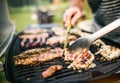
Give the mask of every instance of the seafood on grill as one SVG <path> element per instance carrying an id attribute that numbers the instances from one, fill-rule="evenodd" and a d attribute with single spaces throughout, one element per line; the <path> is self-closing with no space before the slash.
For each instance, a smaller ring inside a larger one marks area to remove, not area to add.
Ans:
<path id="1" fill-rule="evenodd" d="M 33 54 L 33 51 L 35 52 L 35 49 L 27 52 L 25 52 L 21 54 L 14 56 L 14 61 L 15 65 L 33 65 L 31 64 L 41 63 L 45 62 L 50 61 L 56 58 L 62 57 L 63 53 L 63 49 L 59 48 L 54 48 L 56 49 L 48 49 L 50 50 L 43 49 L 42 52 L 40 49 L 37 50 L 37 53 Z M 32 54 L 28 54 L 28 52 L 31 52 Z M 40 50 L 40 52 L 38 52 L 39 50 Z"/>
<path id="2" fill-rule="evenodd" d="M 42 72 L 42 76 L 43 78 L 47 78 L 51 76 L 57 71 L 59 71 L 63 69 L 62 65 L 53 65 L 51 66 L 44 71 Z"/>
<path id="3" fill-rule="evenodd" d="M 69 68 L 73 68 L 74 70 L 87 69 L 91 67 L 89 67 L 93 62 L 93 61 L 95 58 L 93 54 L 87 49 L 81 49 L 80 51 L 76 52 L 70 52 L 70 51 L 66 49 L 65 54 L 64 60 L 71 63 L 70 64 L 68 67 Z"/>

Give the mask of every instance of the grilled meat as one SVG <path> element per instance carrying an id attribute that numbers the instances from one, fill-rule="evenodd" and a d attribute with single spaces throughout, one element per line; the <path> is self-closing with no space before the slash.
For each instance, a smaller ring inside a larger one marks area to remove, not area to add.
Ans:
<path id="1" fill-rule="evenodd" d="M 77 35 L 75 36 L 80 37 L 90 35 L 90 33 L 81 31 L 81 30 L 77 28 L 73 28 L 73 30 L 72 28 L 70 34 Z"/>
<path id="2" fill-rule="evenodd" d="M 52 36 L 54 37 L 50 37 L 47 41 L 46 44 L 53 46 L 53 45 L 58 44 L 58 43 L 63 45 L 65 40 L 66 36 Z M 73 35 L 70 35 L 69 37 L 69 41 L 73 41 L 77 39 L 77 37 Z"/>
<path id="3" fill-rule="evenodd" d="M 94 42 L 93 43 L 90 47 L 91 52 L 94 54 L 96 54 L 96 52 L 98 52 L 100 50 L 101 46 L 105 44 L 102 40 L 99 39 Z"/>
<path id="4" fill-rule="evenodd" d="M 50 38 L 49 38 L 46 43 L 47 44 L 52 46 L 58 43 L 61 44 L 63 44 L 65 40 L 65 36 L 54 36 Z"/>
<path id="5" fill-rule="evenodd" d="M 29 39 L 32 38 L 30 39 L 41 38 L 48 38 L 49 37 L 49 33 L 41 33 L 39 34 L 30 34 L 28 35 L 24 34 L 19 36 L 20 39 Z"/>
<path id="6" fill-rule="evenodd" d="M 37 38 L 33 39 L 29 38 L 30 39 L 24 39 L 21 41 L 21 45 L 22 49 L 24 46 L 26 48 L 38 46 L 44 46 L 46 42 L 46 39 L 44 38 Z"/>
<path id="7" fill-rule="evenodd" d="M 78 38 L 74 35 L 70 35 L 69 38 L 69 42 L 74 41 Z"/>
<path id="8" fill-rule="evenodd" d="M 50 50 L 50 48 L 34 48 L 36 49 L 31 49 L 23 52 L 18 55 L 14 56 L 14 60 L 15 58 L 16 60 L 20 58 L 23 59 L 24 59 L 31 56 L 32 55 L 37 54 L 41 54 L 42 53 Z"/>
<path id="9" fill-rule="evenodd" d="M 43 38 L 36 38 L 35 37 L 34 42 L 32 42 L 31 46 L 40 46 L 40 44 Z M 45 42 L 44 43 L 45 45 Z"/>
<path id="10" fill-rule="evenodd" d="M 23 39 L 20 44 L 22 48 L 24 47 L 27 40 L 28 39 Z"/>
<path id="11" fill-rule="evenodd" d="M 63 51 L 61 48 L 54 48 L 56 49 L 52 49 L 45 51 L 45 49 L 43 49 L 43 52 L 39 49 L 38 49 L 36 54 L 34 54 L 32 53 L 36 50 L 35 49 L 31 51 L 28 51 L 31 53 L 26 52 L 28 53 L 25 52 L 22 54 L 15 56 L 14 55 L 14 59 L 15 65 L 28 65 L 33 64 L 40 63 L 52 60 L 59 57 L 62 57 Z M 39 51 L 40 50 L 40 53 Z"/>
<path id="12" fill-rule="evenodd" d="M 39 54 L 43 52 L 49 51 L 51 49 L 49 48 L 34 48 L 36 49 L 31 49 L 24 52 L 17 56 L 21 56 L 21 54 L 26 56 L 27 54 L 29 56 L 35 54 Z M 17 57 L 16 55 L 15 57 Z"/>
<path id="13" fill-rule="evenodd" d="M 59 71 L 63 69 L 62 65 L 52 65 L 54 66 L 49 66 L 51 67 L 47 68 L 48 69 L 44 71 L 43 73 L 42 71 L 42 76 L 43 78 L 47 78 L 51 76 L 57 71 Z"/>
<path id="14" fill-rule="evenodd" d="M 96 45 L 98 47 L 102 46 L 100 45 L 105 45 L 105 43 L 101 40 L 99 39 L 95 41 L 95 43 L 94 41 L 92 45 Z"/>
<path id="15" fill-rule="evenodd" d="M 107 60 L 109 61 L 113 59 L 119 58 L 120 56 L 120 48 L 117 48 L 117 47 L 105 44 L 102 40 L 98 39 L 100 40 L 95 41 L 93 44 L 94 48 L 96 48 L 97 49 L 95 55 L 96 55 L 100 54 L 102 57 L 103 58 L 103 57 Z M 105 59 L 103 59 L 103 60 L 104 60 Z"/>
<path id="16" fill-rule="evenodd" d="M 40 44 L 40 46 L 44 46 L 46 43 L 46 39 L 44 38 L 42 38 Z"/>
<path id="17" fill-rule="evenodd" d="M 92 62 L 93 62 L 94 58 L 94 56 L 89 50 L 85 49 L 81 49 L 80 51 L 75 53 L 76 52 L 69 52 L 67 49 L 65 52 L 65 58 L 64 56 L 65 61 L 71 61 L 72 62 L 68 67 L 68 68 L 79 69 L 87 69 Z"/>
<path id="18" fill-rule="evenodd" d="M 81 30 L 77 28 L 73 28 L 72 30 L 71 28 L 70 34 L 76 35 L 80 37 L 82 33 L 82 31 Z"/>
<path id="19" fill-rule="evenodd" d="M 113 59 L 117 59 L 116 58 L 120 57 L 120 49 L 116 47 L 108 45 L 104 45 L 106 44 L 102 45 L 100 49 L 96 54 L 99 54 L 103 56 L 103 57 L 109 61 Z"/>
<path id="20" fill-rule="evenodd" d="M 54 27 L 51 29 L 55 34 L 55 35 L 59 36 L 63 36 L 66 35 L 66 30 L 61 27 Z"/>
<path id="21" fill-rule="evenodd" d="M 22 32 L 25 34 L 33 34 L 46 33 L 47 31 L 48 30 L 41 28 L 36 28 L 34 29 L 29 29 Z"/>

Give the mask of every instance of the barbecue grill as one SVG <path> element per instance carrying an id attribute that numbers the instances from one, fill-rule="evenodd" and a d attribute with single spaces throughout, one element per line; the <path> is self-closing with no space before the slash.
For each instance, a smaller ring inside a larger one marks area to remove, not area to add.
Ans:
<path id="1" fill-rule="evenodd" d="M 29 65 L 25 66 L 21 65 L 22 66 L 16 66 L 14 65 L 13 56 L 14 56 L 22 52 L 24 50 L 21 50 L 20 45 L 20 39 L 18 37 L 22 32 L 18 33 L 20 34 L 15 35 L 15 36 L 7 52 L 6 60 L 5 65 L 5 72 L 7 80 L 14 83 L 24 83 L 22 82 L 29 83 L 55 83 L 53 82 L 62 83 L 60 82 L 67 83 L 73 83 L 87 81 L 93 80 L 109 76 L 113 74 L 119 70 L 120 68 L 120 58 L 108 62 L 108 61 L 101 62 L 97 60 L 94 61 L 94 64 L 95 62 L 97 66 L 95 68 L 87 70 L 84 70 L 80 73 L 76 71 L 70 70 L 72 69 L 67 69 L 67 65 L 65 65 L 62 59 L 63 58 L 53 60 L 49 62 L 42 65 L 32 65 L 34 66 Z M 55 65 L 56 64 L 62 64 L 63 66 L 63 70 L 57 72 L 50 77 L 46 79 L 43 79 L 41 75 L 43 71 L 51 65 Z M 38 25 L 32 25 L 27 28 L 27 29 L 31 29 L 37 27 L 41 28 L 44 26 Z M 48 29 L 50 30 L 52 26 L 48 25 L 46 25 L 46 29 Z M 94 51 L 94 48 L 91 48 L 91 51 Z M 54 24 L 53 26 L 55 26 Z"/>
<path id="2" fill-rule="evenodd" d="M 74 83 L 86 81 L 94 80 L 109 76 L 116 73 L 116 72 L 120 70 L 120 58 L 116 59 L 112 61 L 106 62 L 108 61 L 101 62 L 96 59 L 94 62 L 97 66 L 95 68 L 87 70 L 82 70 L 82 72 L 72 71 L 74 70 L 68 69 L 66 63 L 65 65 L 62 58 L 56 59 L 51 61 L 47 63 L 35 65 L 31 66 L 32 65 L 22 66 L 24 65 L 19 66 L 15 66 L 14 64 L 13 57 L 14 56 L 24 51 L 20 47 L 20 38 L 19 40 L 18 36 L 23 33 L 21 32 L 19 33 L 13 37 L 13 34 L 15 29 L 13 25 L 7 23 L 5 24 L 12 27 L 10 27 L 6 29 L 11 30 L 8 37 L 8 34 L 6 40 L 9 40 L 6 42 L 2 43 L 2 45 L 6 45 L 3 47 L 6 47 L 2 50 L 2 54 L 4 52 L 6 48 L 8 48 L 7 51 L 5 59 L 4 69 L 5 73 L 6 79 L 12 83 L 57 83 Z M 59 64 L 63 65 L 63 70 L 57 72 L 50 77 L 46 79 L 43 79 L 41 75 L 42 72 L 51 65 L 56 65 L 54 64 Z M 50 30 L 52 26 L 59 26 L 55 24 L 43 24 L 41 25 L 37 24 L 33 24 L 35 25 L 31 25 L 26 29 L 39 28 L 45 28 Z M 113 42 L 107 40 L 109 39 L 103 39 L 105 41 L 109 41 L 108 42 L 116 45 L 118 45 Z M 90 50 L 94 52 L 94 48 L 90 48 L 92 49 Z M 4 44 L 8 43 L 7 44 L 7 45 Z M 1 0 L 3 1 L 5 0 Z M 1 41 L 0 44 L 1 45 Z M 11 41 L 11 45 L 10 43 Z M 9 48 L 8 46 L 9 44 Z"/>

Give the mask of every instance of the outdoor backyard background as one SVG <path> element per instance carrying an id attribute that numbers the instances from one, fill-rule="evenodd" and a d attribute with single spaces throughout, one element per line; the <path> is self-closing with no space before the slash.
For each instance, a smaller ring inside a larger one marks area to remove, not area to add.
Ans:
<path id="1" fill-rule="evenodd" d="M 23 30 L 29 25 L 35 23 L 39 22 L 36 20 L 38 19 L 33 19 L 32 16 L 34 16 L 37 12 L 38 9 L 45 8 L 49 10 L 53 10 L 54 12 L 54 22 L 59 24 L 64 27 L 62 23 L 62 19 L 65 9 L 66 9 L 70 6 L 69 5 L 70 0 L 8 0 L 9 10 L 9 14 L 10 20 L 15 22 L 16 26 L 16 33 L 18 33 Z M 87 14 L 85 18 L 86 19 L 90 19 L 91 17 L 91 12 L 86 2 L 85 7 L 85 13 Z M 5 78 L 4 71 L 2 72 L 0 72 L 0 83 L 9 83 Z M 4 64 L 5 60 L 5 53 L 0 59 L 0 62 L 1 60 Z"/>

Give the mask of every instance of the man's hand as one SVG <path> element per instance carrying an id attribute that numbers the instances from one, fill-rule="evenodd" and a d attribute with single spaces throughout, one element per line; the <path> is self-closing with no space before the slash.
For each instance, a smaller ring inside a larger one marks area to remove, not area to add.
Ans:
<path id="1" fill-rule="evenodd" d="M 67 27 L 70 23 L 71 21 L 71 25 L 73 25 L 74 26 L 78 20 L 82 17 L 83 17 L 83 13 L 82 10 L 77 7 L 71 7 L 65 11 L 63 18 L 64 25 Z"/>

